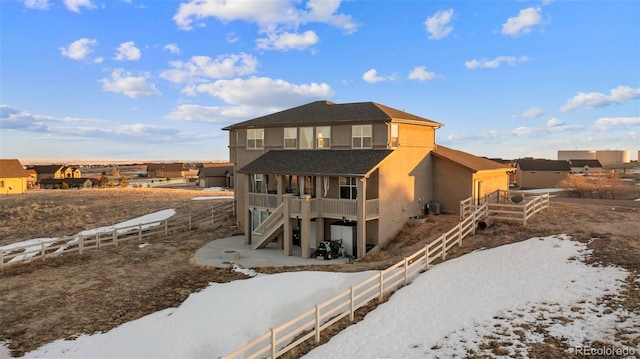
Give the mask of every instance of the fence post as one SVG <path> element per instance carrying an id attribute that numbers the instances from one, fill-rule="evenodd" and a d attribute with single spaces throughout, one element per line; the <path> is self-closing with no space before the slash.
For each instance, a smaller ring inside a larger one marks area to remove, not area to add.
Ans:
<path id="1" fill-rule="evenodd" d="M 216 208 L 212 207 L 212 224 L 215 224 L 215 209 Z"/>
<path id="2" fill-rule="evenodd" d="M 354 291 L 353 287 L 350 287 L 350 313 L 349 318 L 352 323 L 354 320 L 354 315 L 355 309 L 354 311 L 355 306 L 354 299 Z"/>
<path id="3" fill-rule="evenodd" d="M 0 271 L 3 271 L 4 263 L 4 251 L 0 249 Z M 352 290 L 352 294 L 353 296 L 353 292 Z"/>
<path id="4" fill-rule="evenodd" d="M 84 238 L 83 234 L 80 234 L 79 241 L 79 253 L 82 254 L 83 250 L 84 243 L 83 242 L 83 236 Z"/>
<path id="5" fill-rule="evenodd" d="M 384 299 L 384 293 L 383 288 L 384 290 L 383 277 L 383 272 L 380 272 L 379 275 L 379 303 L 382 303 Z"/>
<path id="6" fill-rule="evenodd" d="M 427 270 L 429 266 L 429 246 L 427 243 L 425 246 L 425 268 L 423 269 Z"/>
<path id="7" fill-rule="evenodd" d="M 113 240 L 114 246 L 118 247 L 117 234 L 117 230 L 115 227 L 113 230 Z"/>
<path id="8" fill-rule="evenodd" d="M 523 208 L 523 226 L 526 227 L 527 217 L 527 215 L 529 204 L 528 202 Z"/>
<path id="9" fill-rule="evenodd" d="M 463 233 L 462 228 L 463 227 L 462 224 L 464 222 L 459 222 L 458 227 L 458 246 L 460 247 L 462 244 L 462 238 Z"/>
<path id="10" fill-rule="evenodd" d="M 473 212 L 472 219 L 473 220 L 472 225 L 472 235 L 475 235 L 476 233 L 477 221 L 476 223 L 477 217 L 477 213 L 480 209 L 480 208 Z"/>
<path id="11" fill-rule="evenodd" d="M 276 334 L 274 329 L 272 327 L 271 329 L 271 358 L 276 358 Z"/>
<path id="12" fill-rule="evenodd" d="M 44 260 L 46 255 L 45 251 L 45 247 L 44 242 L 45 241 L 41 242 L 41 253 L 43 258 L 42 259 Z"/>
<path id="13" fill-rule="evenodd" d="M 315 337 L 315 342 L 318 343 L 320 342 L 320 312 L 319 307 L 317 304 L 315 307 L 316 311 L 315 316 L 315 330 L 316 328 Z"/>
<path id="14" fill-rule="evenodd" d="M 407 257 L 404 257 L 404 285 L 407 285 L 408 281 L 408 261 Z"/>
<path id="15" fill-rule="evenodd" d="M 164 227 L 165 235 L 168 235 L 168 219 L 169 218 L 165 219 Z"/>
<path id="16" fill-rule="evenodd" d="M 442 245 L 441 252 L 442 250 L 442 260 L 444 261 L 446 258 L 446 236 L 444 233 L 441 237 Z"/>
<path id="17" fill-rule="evenodd" d="M 191 212 L 190 214 L 189 212 L 188 217 L 188 230 L 191 230 L 192 224 Z"/>
<path id="18" fill-rule="evenodd" d="M 138 228 L 139 229 L 138 234 L 138 241 L 141 241 L 142 237 L 142 225 L 143 224 L 139 223 Z"/>
<path id="19" fill-rule="evenodd" d="M 96 233 L 96 245 L 99 250 L 100 246 L 100 233 L 98 233 L 100 232 Z"/>

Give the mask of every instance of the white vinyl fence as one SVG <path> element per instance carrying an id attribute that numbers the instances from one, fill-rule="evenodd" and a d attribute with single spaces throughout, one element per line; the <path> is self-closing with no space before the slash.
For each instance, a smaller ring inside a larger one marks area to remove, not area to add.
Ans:
<path id="1" fill-rule="evenodd" d="M 344 318 L 348 317 L 350 321 L 354 321 L 354 314 L 356 310 L 369 304 L 374 300 L 383 301 L 385 296 L 402 286 L 409 284 L 411 279 L 428 268 L 429 265 L 439 258 L 444 260 L 449 249 L 456 245 L 460 246 L 465 237 L 475 232 L 477 222 L 485 218 L 488 208 L 486 204 L 476 209 L 469 216 L 439 238 L 408 257 L 332 298 L 283 324 L 274 328 L 240 348 L 229 354 L 219 358 L 277 358 L 312 337 L 317 344 L 320 340 L 320 333 L 331 325 Z"/>
<path id="2" fill-rule="evenodd" d="M 44 260 L 47 256 L 53 256 L 62 253 L 77 252 L 81 254 L 86 250 L 97 249 L 109 246 L 116 246 L 123 241 L 132 240 L 142 241 L 143 238 L 163 236 L 173 232 L 191 231 L 196 225 L 219 222 L 233 213 L 233 203 L 229 201 L 223 204 L 201 211 L 178 216 L 173 216 L 164 220 L 158 220 L 126 227 L 114 228 L 110 231 L 100 232 L 90 235 L 81 234 L 49 239 L 36 243 L 15 246 L 11 245 L 0 248 L 0 270 L 4 270 L 4 266 L 40 258 Z"/>

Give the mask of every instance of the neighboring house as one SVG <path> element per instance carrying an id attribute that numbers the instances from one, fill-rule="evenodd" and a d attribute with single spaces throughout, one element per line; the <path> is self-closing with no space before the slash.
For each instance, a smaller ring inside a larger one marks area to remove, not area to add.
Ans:
<path id="1" fill-rule="evenodd" d="M 27 175 L 28 175 L 27 180 L 27 187 L 28 189 L 32 189 L 36 187 L 37 179 L 37 173 L 35 170 L 31 169 L 26 169 Z"/>
<path id="2" fill-rule="evenodd" d="M 235 199 L 239 225 L 244 231 L 246 243 L 258 248 L 265 245 L 276 236 L 286 255 L 291 255 L 294 238 L 299 241 L 305 259 L 321 241 L 342 239 L 348 254 L 361 258 L 368 249 L 392 240 L 410 218 L 424 214 L 426 204 L 436 201 L 442 202 L 447 211 L 458 212 L 459 206 L 450 205 L 471 191 L 487 191 L 494 185 L 476 188 L 474 183 L 482 180 L 484 172 L 492 169 L 477 157 L 447 149 L 431 156 L 436 147 L 435 132 L 442 124 L 373 102 L 337 104 L 326 101 L 318 101 L 226 127 L 229 132 L 230 161 L 234 164 Z M 493 162 L 496 177 L 504 177 L 489 180 L 501 189 L 508 189 L 508 168 Z M 450 179 L 449 175 L 462 176 L 459 186 L 443 186 L 447 181 L 458 182 L 458 178 Z M 440 174 L 434 168 L 443 168 Z"/>
<path id="3" fill-rule="evenodd" d="M 602 173 L 603 171 L 603 167 L 598 159 L 572 159 L 568 161 L 571 169 L 571 173 L 576 174 L 581 174 Z"/>
<path id="4" fill-rule="evenodd" d="M 147 174 L 149 178 L 181 178 L 183 175 L 183 163 L 147 163 Z"/>
<path id="5" fill-rule="evenodd" d="M 65 182 L 69 189 L 70 188 L 90 188 L 99 186 L 99 180 L 94 178 L 66 178 L 62 179 L 44 179 L 40 181 L 40 189 L 62 189 Z"/>
<path id="6" fill-rule="evenodd" d="M 44 179 L 58 179 L 65 178 L 63 170 L 65 166 L 59 165 L 36 165 L 34 166 L 30 166 L 29 169 L 33 169 L 37 174 L 37 180 L 38 182 Z"/>
<path id="7" fill-rule="evenodd" d="M 436 175 L 434 179 L 434 186 L 437 190 L 434 194 L 434 202 L 439 203 L 443 212 L 454 212 L 459 210 L 460 201 L 472 197 L 480 204 L 480 198 L 499 189 L 503 190 L 509 188 L 510 174 L 515 172 L 514 168 L 508 165 L 438 145 L 432 153 L 435 159 L 433 171 Z"/>
<path id="8" fill-rule="evenodd" d="M 80 178 L 82 177 L 80 169 L 68 166 L 64 166 L 61 171 L 62 173 L 62 177 L 60 178 Z"/>
<path id="9" fill-rule="evenodd" d="M 229 163 L 205 163 L 198 173 L 198 185 L 203 188 L 218 187 L 233 188 L 233 164 Z"/>
<path id="10" fill-rule="evenodd" d="M 19 161 L 18 159 L 0 159 L 0 195 L 23 194 L 27 192 L 27 182 L 28 176 L 27 172 Z"/>
<path id="11" fill-rule="evenodd" d="M 571 170 L 569 162 L 564 160 L 532 159 L 527 158 L 517 160 L 516 173 L 517 178 L 516 182 L 519 187 L 524 189 L 547 188 L 555 187 L 563 180 L 567 177 Z"/>

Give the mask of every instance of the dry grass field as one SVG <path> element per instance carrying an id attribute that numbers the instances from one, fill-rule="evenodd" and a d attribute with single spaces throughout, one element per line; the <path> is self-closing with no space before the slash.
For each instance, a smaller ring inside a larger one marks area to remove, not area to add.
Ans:
<path id="1" fill-rule="evenodd" d="M 225 269 L 208 269 L 193 264 L 192 257 L 196 250 L 208 242 L 232 234 L 232 221 L 198 228 L 187 233 L 150 240 L 151 245 L 141 250 L 135 240 L 118 246 L 65 255 L 6 268 L 0 275 L 0 340 L 8 341 L 13 355 L 18 356 L 56 339 L 71 338 L 80 333 L 101 332 L 162 309 L 179 305 L 188 295 L 205 287 L 210 283 L 244 279 L 244 275 Z M 0 245 L 32 238 L 68 235 L 82 230 L 115 223 L 167 208 L 175 208 L 179 214 L 209 208 L 215 201 L 192 201 L 192 197 L 214 195 L 210 192 L 169 189 L 102 189 L 73 191 L 42 191 L 25 195 L 0 198 Z M 632 273 L 623 299 L 618 304 L 640 315 L 640 272 L 640 207 L 558 203 L 552 203 L 549 212 L 537 215 L 526 228 L 515 224 L 497 223 L 467 239 L 447 257 L 452 258 L 480 248 L 492 247 L 533 237 L 564 233 L 571 235 L 575 240 L 588 241 L 593 254 L 590 260 L 596 265 L 613 264 L 624 267 Z M 321 269 L 336 271 L 354 271 L 385 268 L 413 252 L 457 223 L 457 215 L 432 216 L 424 223 L 412 222 L 392 241 L 379 252 L 359 261 L 347 264 L 327 266 Z M 545 357 L 566 357 L 561 345 L 549 341 L 531 348 Z M 308 269 L 304 267 L 291 268 L 265 268 L 260 271 L 267 273 Z M 327 331 L 322 340 L 327 340 L 331 333 Z"/>

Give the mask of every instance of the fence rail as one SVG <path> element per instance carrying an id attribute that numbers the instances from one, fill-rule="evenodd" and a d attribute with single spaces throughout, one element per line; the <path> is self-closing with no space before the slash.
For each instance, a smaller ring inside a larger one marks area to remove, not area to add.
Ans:
<path id="1" fill-rule="evenodd" d="M 85 251 L 110 246 L 118 246 L 122 241 L 133 240 L 143 241 L 142 239 L 171 233 L 191 230 L 196 226 L 207 223 L 214 223 L 230 216 L 233 212 L 233 203 L 229 201 L 223 204 L 204 210 L 187 214 L 174 216 L 166 219 L 117 228 L 88 235 L 79 234 L 49 239 L 36 243 L 14 246 L 8 245 L 0 248 L 0 271 L 7 265 L 39 259 L 41 259 L 63 253 L 77 252 L 81 254 Z"/>
<path id="2" fill-rule="evenodd" d="M 354 320 L 355 311 L 375 300 L 382 302 L 385 296 L 402 286 L 409 284 L 411 279 L 428 268 L 429 265 L 439 258 L 444 260 L 449 249 L 456 245 L 460 246 L 464 237 L 475 232 L 477 222 L 485 218 L 488 210 L 488 205 L 484 204 L 476 209 L 465 219 L 456 226 L 423 248 L 399 262 L 341 293 L 277 327 L 272 328 L 266 333 L 231 353 L 219 358 L 276 358 L 296 347 L 306 340 L 313 338 L 317 344 L 320 340 L 320 332 L 340 320 L 348 317 L 350 321 Z"/>

